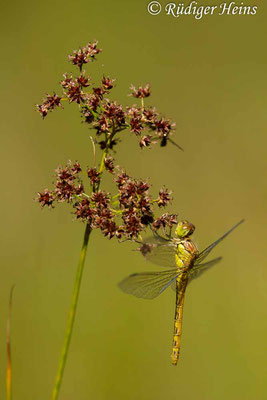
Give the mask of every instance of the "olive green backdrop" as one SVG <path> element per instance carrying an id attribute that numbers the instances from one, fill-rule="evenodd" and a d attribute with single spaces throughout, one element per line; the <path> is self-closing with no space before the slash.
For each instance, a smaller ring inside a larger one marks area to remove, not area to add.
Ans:
<path id="1" fill-rule="evenodd" d="M 151 83 L 152 95 L 149 102 L 177 122 L 177 141 L 185 150 L 184 154 L 172 146 L 141 151 L 129 134 L 118 148 L 117 161 L 136 177 L 149 177 L 155 191 L 164 184 L 173 191 L 174 200 L 170 209 L 193 222 L 197 227 L 194 237 L 200 248 L 210 243 L 244 216 L 247 221 L 214 251 L 215 256 L 223 255 L 224 262 L 188 287 L 185 305 L 181 359 L 176 369 L 170 364 L 174 306 L 174 293 L 170 290 L 152 302 L 134 298 L 121 293 L 116 285 L 125 276 L 134 271 L 152 270 L 153 266 L 144 262 L 139 254 L 132 251 L 134 245 L 105 240 L 97 231 L 91 237 L 74 332 L 60 399 L 65 400 L 136 400 L 182 399 L 187 400 L 245 400 L 266 399 L 267 354 L 266 335 L 267 324 L 266 215 L 266 69 L 267 5 L 255 0 L 259 8 L 256 16 L 210 16 L 197 21 L 190 17 L 173 18 L 165 15 L 153 16 L 148 14 L 145 1 L 50 1 L 17 1 L 1 3 L 1 208 L 0 333 L 0 397 L 5 398 L 5 331 L 9 291 L 12 284 L 16 283 L 12 321 L 14 400 L 49 400 L 57 366 L 84 227 L 81 223 L 74 222 L 69 208 L 64 205 L 53 210 L 41 210 L 34 200 L 36 192 L 50 186 L 54 170 L 58 164 L 77 159 L 86 167 L 93 161 L 87 127 L 80 123 L 80 117 L 75 106 L 56 111 L 43 121 L 33 108 L 45 94 L 58 89 L 62 73 L 73 69 L 66 59 L 71 50 L 96 38 L 103 50 L 96 63 L 86 69 L 99 77 L 106 73 L 117 79 L 113 95 L 124 105 L 133 100 L 127 97 L 129 85 Z"/>

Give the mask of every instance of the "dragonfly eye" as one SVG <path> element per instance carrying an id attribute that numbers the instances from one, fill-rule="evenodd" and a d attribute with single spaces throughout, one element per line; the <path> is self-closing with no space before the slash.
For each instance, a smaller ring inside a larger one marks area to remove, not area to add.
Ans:
<path id="1" fill-rule="evenodd" d="M 183 238 L 187 236 L 188 236 L 192 235 L 195 229 L 195 226 L 191 223 L 187 221 L 182 221 L 178 223 L 177 227 L 175 232 L 178 237 Z"/>

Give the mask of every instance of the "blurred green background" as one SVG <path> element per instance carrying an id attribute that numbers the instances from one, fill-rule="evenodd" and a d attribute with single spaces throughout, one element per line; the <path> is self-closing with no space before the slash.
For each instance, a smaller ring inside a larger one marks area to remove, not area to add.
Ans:
<path id="1" fill-rule="evenodd" d="M 96 63 L 89 65 L 87 72 L 98 78 L 104 73 L 116 78 L 117 86 L 111 94 L 124 105 L 134 101 L 127 96 L 130 84 L 151 84 L 152 95 L 148 102 L 178 123 L 176 141 L 185 149 L 184 154 L 172 146 L 141 151 L 133 138 L 128 135 L 118 148 L 117 161 L 136 177 L 149 177 L 155 191 L 164 184 L 173 191 L 174 200 L 170 209 L 193 222 L 197 227 L 194 237 L 200 248 L 206 246 L 243 217 L 247 221 L 214 251 L 214 256 L 224 255 L 222 264 L 188 287 L 185 305 L 181 359 L 176 369 L 170 364 L 174 307 L 174 293 L 170 290 L 152 302 L 134 298 L 121 293 L 116 285 L 125 276 L 134 271 L 153 270 L 133 249 L 134 245 L 105 240 L 97 231 L 91 238 L 72 343 L 60 398 L 64 400 L 144 399 L 253 400 L 267 398 L 267 379 L 266 203 L 266 65 L 267 5 L 255 0 L 259 8 L 256 16 L 210 16 L 197 21 L 190 17 L 172 18 L 165 15 L 153 16 L 148 14 L 145 1 L 69 1 L 17 1 L 1 3 L 1 172 L 0 368 L 0 399 L 5 397 L 5 331 L 9 291 L 12 284 L 16 283 L 12 321 L 14 400 L 49 399 L 58 362 L 84 226 L 74 221 L 67 206 L 41 211 L 34 199 L 36 192 L 50 186 L 56 166 L 77 159 L 86 167 L 93 161 L 87 127 L 80 123 L 80 116 L 75 106 L 55 111 L 43 121 L 33 108 L 45 94 L 58 90 L 62 73 L 73 70 L 67 59 L 72 50 L 96 38 L 103 50 Z"/>

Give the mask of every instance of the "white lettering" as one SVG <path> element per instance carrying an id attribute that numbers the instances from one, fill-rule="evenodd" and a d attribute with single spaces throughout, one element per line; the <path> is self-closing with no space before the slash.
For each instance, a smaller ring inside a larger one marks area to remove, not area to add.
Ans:
<path id="1" fill-rule="evenodd" d="M 237 14 L 238 10 L 238 8 L 236 5 L 234 8 L 233 6 L 232 13 L 233 15 Z"/>
<path id="2" fill-rule="evenodd" d="M 216 8 L 217 10 L 217 6 L 212 6 L 211 9 L 211 14 L 212 16 L 215 10 Z"/>
<path id="3" fill-rule="evenodd" d="M 251 7 L 249 6 L 247 7 L 243 7 L 243 14 L 246 15 L 246 14 L 249 15 L 250 13 Z"/>
<path id="4" fill-rule="evenodd" d="M 245 6 L 243 1 L 238 6 L 235 1 L 228 2 L 224 2 L 217 6 L 199 5 L 197 1 L 193 0 L 187 3 L 180 2 L 180 3 L 171 2 L 166 5 L 165 8 L 166 15 L 170 15 L 177 18 L 183 15 L 193 15 L 196 20 L 199 20 L 203 18 L 203 16 L 210 15 L 214 15 L 217 8 L 217 15 L 254 15 L 257 13 L 258 6 Z M 153 3 L 157 3 L 156 1 Z"/>
<path id="5" fill-rule="evenodd" d="M 177 13 L 176 11 L 177 15 L 178 17 L 180 13 L 181 16 L 183 13 L 184 8 L 184 4 L 179 4 L 177 8 Z"/>
<path id="6" fill-rule="evenodd" d="M 175 15 L 174 10 L 176 8 L 176 4 L 174 3 L 168 3 L 165 8 L 165 9 L 167 13 L 167 15 L 173 14 L 172 15 L 175 17 L 177 17 L 177 15 Z"/>
<path id="7" fill-rule="evenodd" d="M 192 12 L 192 8 L 193 4 L 197 4 L 196 1 L 192 1 L 189 6 L 186 7 L 184 11 L 184 14 L 187 15 L 193 14 Z"/>
<path id="8" fill-rule="evenodd" d="M 221 15 L 225 14 L 225 11 L 229 16 L 232 7 L 235 3 L 236 2 L 231 2 L 230 4 L 229 2 L 229 6 L 227 3 L 222 3 L 220 6 L 221 9 L 222 7 L 222 12 L 218 14 Z"/>
<path id="9" fill-rule="evenodd" d="M 199 8 L 198 6 L 197 12 L 195 16 L 195 18 L 199 20 L 200 19 L 204 16 L 203 15 L 204 6 L 200 6 Z"/>

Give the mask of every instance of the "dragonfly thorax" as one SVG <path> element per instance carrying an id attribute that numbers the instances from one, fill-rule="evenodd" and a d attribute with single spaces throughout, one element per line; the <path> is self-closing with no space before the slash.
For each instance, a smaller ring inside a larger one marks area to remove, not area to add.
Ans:
<path id="1" fill-rule="evenodd" d="M 180 268 L 187 268 L 185 269 L 191 268 L 189 267 L 193 265 L 194 260 L 197 256 L 198 254 L 198 250 L 196 246 L 193 241 L 189 238 L 185 238 L 187 239 L 180 240 L 177 244 L 177 251 L 175 257 L 177 266 Z"/>
<path id="2" fill-rule="evenodd" d="M 194 260 L 198 254 L 198 251 L 196 246 L 190 238 L 193 233 L 195 229 L 194 225 L 188 221 L 180 221 L 177 225 L 175 232 L 177 238 L 173 240 L 175 240 L 177 247 L 177 251 L 175 257 L 178 268 L 188 268 L 192 265 Z"/>

